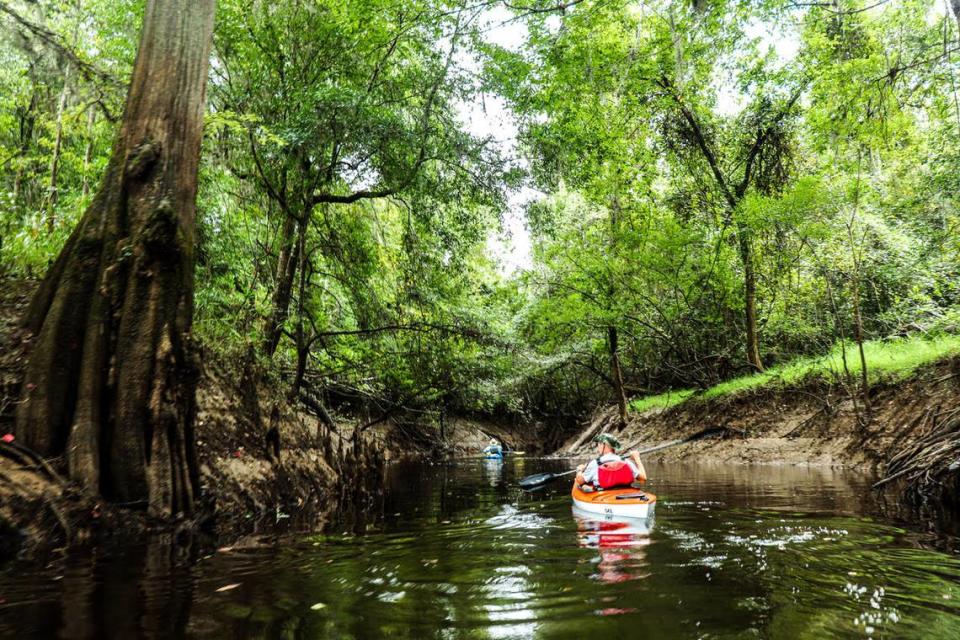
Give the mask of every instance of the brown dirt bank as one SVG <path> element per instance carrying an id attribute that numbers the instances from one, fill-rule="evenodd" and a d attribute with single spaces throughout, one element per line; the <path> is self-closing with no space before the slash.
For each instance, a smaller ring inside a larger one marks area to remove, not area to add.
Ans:
<path id="1" fill-rule="evenodd" d="M 249 417 L 234 375 L 212 358 L 206 358 L 197 394 L 196 436 L 201 485 L 197 514 L 173 523 L 151 521 L 144 512 L 145 505 L 114 506 L 66 481 L 63 461 L 55 458 L 42 461 L 26 452 L 26 457 L 0 443 L 0 556 L 19 549 L 28 554 L 56 546 L 92 542 L 108 538 L 140 535 L 147 530 L 204 531 L 219 544 L 250 533 L 293 528 L 320 528 L 346 497 L 340 492 L 341 478 L 350 475 L 355 459 L 377 471 L 382 469 L 382 463 L 374 461 L 375 441 L 370 436 L 340 444 L 334 432 L 317 428 L 317 419 L 284 405 L 276 422 L 280 446 L 279 458 L 267 445 L 263 430 Z M 0 415 L 0 433 L 14 433 L 13 409 L 18 396 L 19 366 L 23 359 L 21 346 L 8 340 L 0 351 L 0 397 L 5 409 Z M 271 389 L 263 388 L 260 394 L 260 404 L 267 409 Z M 362 503 L 370 488 L 364 485 L 360 494 L 349 497 Z"/>
<path id="2" fill-rule="evenodd" d="M 857 467 L 881 472 L 889 459 L 939 427 L 936 418 L 960 405 L 960 359 L 954 358 L 921 370 L 908 379 L 895 383 L 876 384 L 871 390 L 872 420 L 862 425 L 853 403 L 841 389 L 825 384 L 810 384 L 800 387 L 766 388 L 708 400 L 691 399 L 669 409 L 653 409 L 633 416 L 621 431 L 612 427 L 616 422 L 615 406 L 596 412 L 585 431 L 568 440 L 558 454 L 589 456 L 593 449 L 588 437 L 583 445 L 572 447 L 583 435 L 602 430 L 612 431 L 630 448 L 643 447 L 690 435 L 709 427 L 726 427 L 730 429 L 729 437 L 685 444 L 653 454 L 656 459 L 673 460 L 688 458 L 728 463 L 805 464 Z"/>
<path id="3" fill-rule="evenodd" d="M 855 468 L 875 474 L 877 479 L 894 476 L 892 481 L 870 493 L 881 515 L 919 527 L 937 535 L 960 536 L 960 357 L 923 368 L 906 380 L 876 385 L 871 389 L 872 419 L 864 424 L 844 390 L 822 383 L 790 388 L 767 388 L 709 400 L 692 399 L 674 407 L 634 414 L 622 430 L 615 429 L 617 413 L 615 406 L 598 411 L 584 430 L 567 441 L 557 454 L 587 457 L 594 452 L 589 436 L 604 429 L 616 433 L 627 448 L 641 448 L 688 436 L 711 427 L 728 427 L 726 437 L 692 442 L 651 454 L 650 458 L 665 461 L 682 460 L 726 464 L 816 465 Z M 571 446 L 583 439 L 585 444 Z"/>

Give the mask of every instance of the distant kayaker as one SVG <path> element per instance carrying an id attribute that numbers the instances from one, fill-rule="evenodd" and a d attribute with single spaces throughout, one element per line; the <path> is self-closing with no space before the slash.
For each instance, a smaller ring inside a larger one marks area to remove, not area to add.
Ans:
<path id="1" fill-rule="evenodd" d="M 597 458 L 585 464 L 578 465 L 576 480 L 578 486 L 588 484 L 601 488 L 610 488 L 616 486 L 628 485 L 634 481 L 646 482 L 647 474 L 637 451 L 633 451 L 626 459 L 617 453 L 621 446 L 619 440 L 611 434 L 604 433 L 593 438 L 597 445 Z"/>
<path id="2" fill-rule="evenodd" d="M 489 456 L 501 456 L 502 458 L 503 453 L 502 448 L 500 444 L 497 439 L 494 438 L 490 440 L 489 444 L 485 449 L 484 447 L 483 453 Z"/>

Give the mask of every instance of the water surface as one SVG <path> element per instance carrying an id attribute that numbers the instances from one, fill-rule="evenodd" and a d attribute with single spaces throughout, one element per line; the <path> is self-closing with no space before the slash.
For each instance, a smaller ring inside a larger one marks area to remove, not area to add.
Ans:
<path id="1" fill-rule="evenodd" d="M 655 518 L 648 521 L 593 521 L 573 514 L 566 481 L 534 495 L 520 492 L 511 485 L 518 477 L 543 470 L 564 468 L 566 461 L 509 458 L 505 461 L 468 460 L 444 465 L 402 464 L 390 468 L 382 512 L 372 514 L 365 531 L 292 536 L 228 548 L 206 555 L 156 539 L 137 545 L 73 554 L 46 567 L 8 566 L 0 577 L 0 635 L 21 638 L 181 637 L 212 638 L 410 638 L 960 638 L 960 559 L 933 540 L 875 515 L 867 477 L 826 469 L 770 466 L 648 465 L 651 490 L 660 496 Z"/>

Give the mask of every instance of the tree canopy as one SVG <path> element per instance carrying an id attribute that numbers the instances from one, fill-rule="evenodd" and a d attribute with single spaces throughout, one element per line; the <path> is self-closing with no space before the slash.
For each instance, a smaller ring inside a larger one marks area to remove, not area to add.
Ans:
<path id="1" fill-rule="evenodd" d="M 604 403 L 617 403 L 624 419 L 634 399 L 672 389 L 697 389 L 865 340 L 957 331 L 958 234 L 960 18 L 934 0 L 763 2 L 578 0 L 501 3 L 442 0 L 257 1 L 219 0 L 210 61 L 198 195 L 193 332 L 206 352 L 239 363 L 251 380 L 269 379 L 287 390 L 286 401 L 362 412 L 372 422 L 390 415 L 436 425 L 447 410 L 571 422 Z M 93 200 L 119 131 L 145 3 L 136 0 L 0 1 L 0 269 L 9 277 L 38 278 L 45 273 Z M 498 234 L 520 216 L 530 237 L 518 270 L 504 269 Z M 500 105 L 518 132 L 505 143 L 474 122 L 487 103 Z M 518 205 L 521 186 L 537 195 Z"/>

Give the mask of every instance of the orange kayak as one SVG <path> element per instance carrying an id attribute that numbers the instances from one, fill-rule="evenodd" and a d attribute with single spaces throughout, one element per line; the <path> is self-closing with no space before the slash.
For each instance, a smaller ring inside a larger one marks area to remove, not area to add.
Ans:
<path id="1" fill-rule="evenodd" d="M 654 494 L 631 488 L 612 489 L 584 492 L 574 483 L 571 494 L 575 506 L 581 510 L 588 513 L 609 516 L 615 516 L 631 518 L 647 518 L 653 515 L 657 498 Z"/>

